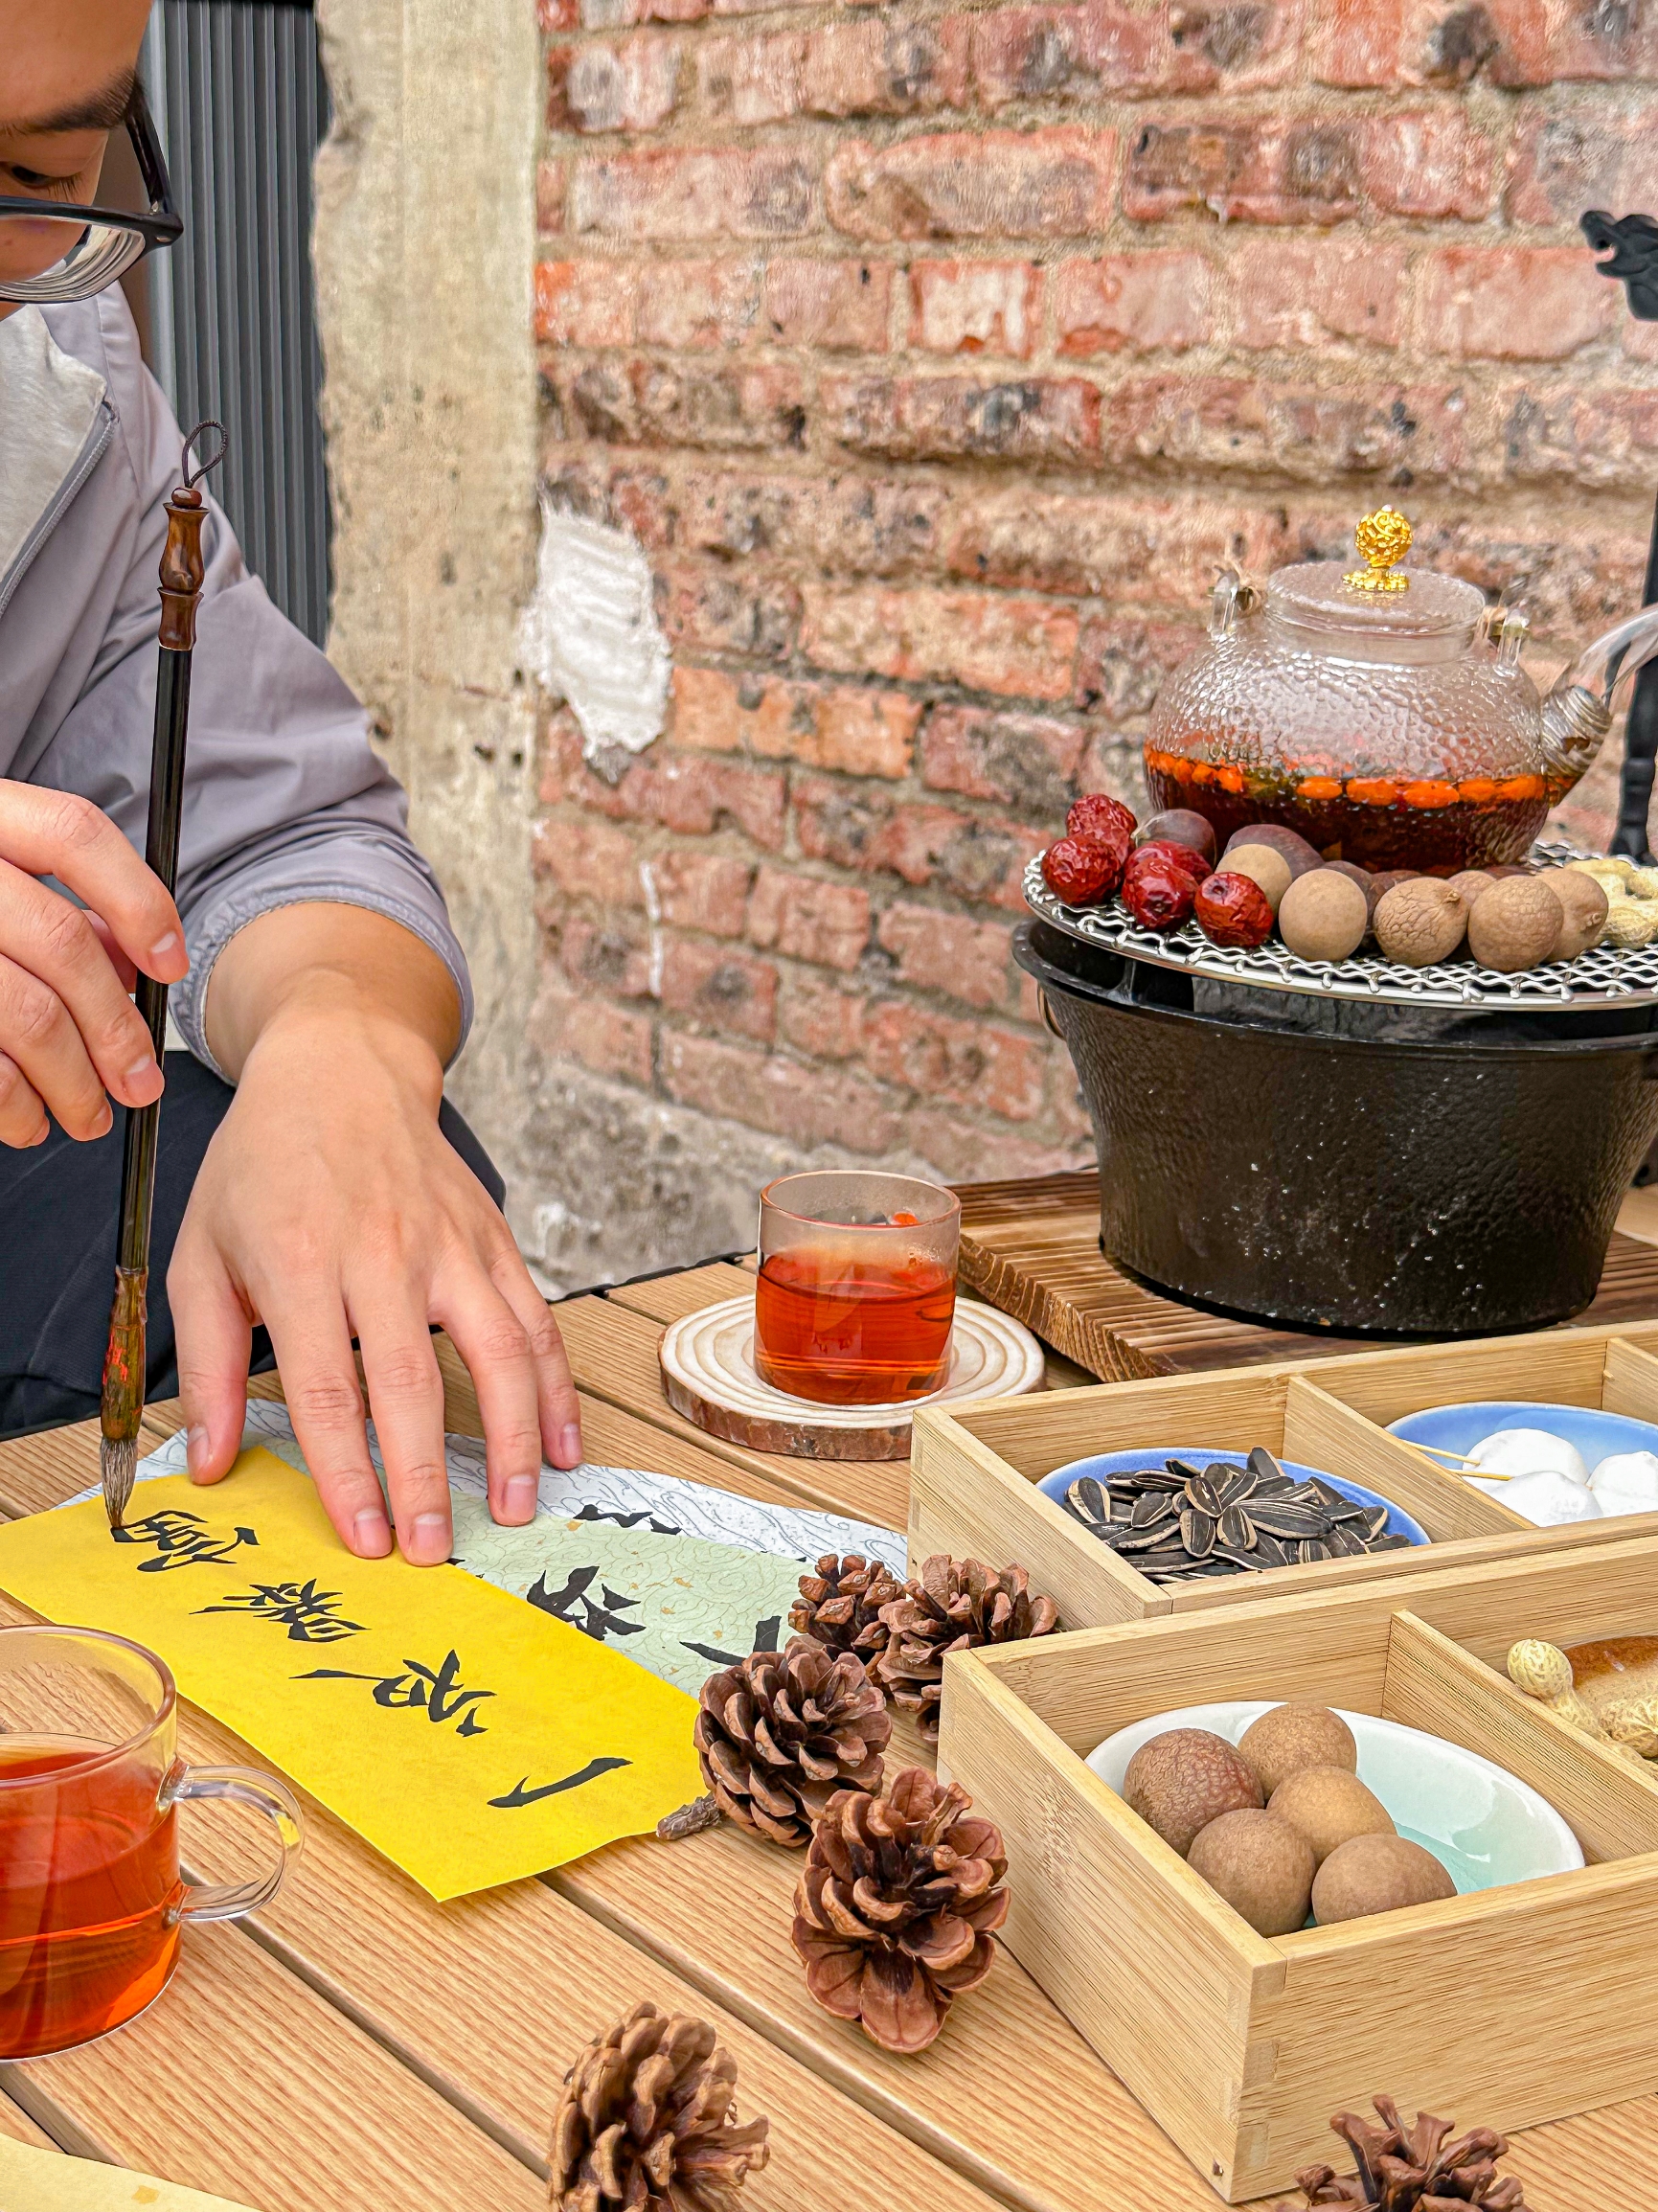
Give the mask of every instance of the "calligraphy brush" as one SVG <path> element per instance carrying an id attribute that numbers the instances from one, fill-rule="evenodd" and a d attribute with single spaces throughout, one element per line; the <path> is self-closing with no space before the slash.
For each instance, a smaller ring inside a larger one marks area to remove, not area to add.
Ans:
<path id="1" fill-rule="evenodd" d="M 168 533 L 159 571 L 162 616 L 146 852 L 147 864 L 172 895 L 176 884 L 192 666 L 197 610 L 205 574 L 201 536 L 207 511 L 198 484 L 223 459 L 228 441 L 221 424 L 202 422 L 185 442 L 181 466 L 184 481 L 167 501 Z M 101 1411 L 101 1475 L 109 1523 L 119 1530 L 133 1486 L 147 1376 L 148 1281 L 160 1100 L 139 1109 L 126 1108 L 116 1278 L 102 1377 Z M 140 973 L 135 994 L 138 1011 L 148 1025 L 158 1065 L 164 1057 L 168 986 Z M 192 450 L 210 429 L 218 433 L 219 445 L 212 458 L 191 468 Z"/>

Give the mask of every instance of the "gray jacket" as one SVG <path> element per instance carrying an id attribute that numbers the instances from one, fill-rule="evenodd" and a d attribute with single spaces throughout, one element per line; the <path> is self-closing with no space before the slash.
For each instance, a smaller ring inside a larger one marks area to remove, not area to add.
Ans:
<path id="1" fill-rule="evenodd" d="M 153 720 L 164 502 L 179 478 L 181 431 L 140 357 L 135 329 L 119 288 L 87 303 L 43 310 L 23 307 L 0 323 L 0 777 L 79 793 L 95 802 L 143 852 Z M 193 1054 L 212 1067 L 202 1018 L 212 966 L 233 935 L 260 913 L 299 901 L 331 901 L 375 909 L 406 925 L 444 960 L 462 993 L 465 1025 L 472 1015 L 467 971 L 434 876 L 408 839 L 404 793 L 370 745 L 366 714 L 325 657 L 290 626 L 245 569 L 231 526 L 216 505 L 205 534 L 208 561 L 193 666 L 177 901 L 185 924 L 191 972 L 170 993 L 170 1009 Z"/>

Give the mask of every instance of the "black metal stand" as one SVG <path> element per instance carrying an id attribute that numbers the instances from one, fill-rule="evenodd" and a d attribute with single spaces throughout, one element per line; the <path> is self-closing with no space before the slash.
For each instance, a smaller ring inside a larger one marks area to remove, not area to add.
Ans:
<path id="1" fill-rule="evenodd" d="M 1637 675 L 1626 718 L 1624 756 L 1617 824 L 1610 852 L 1649 862 L 1648 821 L 1658 760 L 1658 663 L 1648 663 Z M 1639 320 L 1658 321 L 1658 224 L 1642 213 L 1616 219 L 1602 211 L 1588 211 L 1579 224 L 1594 253 L 1607 256 L 1597 262 L 1601 274 L 1624 283 L 1631 314 Z M 1644 605 L 1658 602 L 1658 513 L 1655 509 L 1644 591 Z"/>

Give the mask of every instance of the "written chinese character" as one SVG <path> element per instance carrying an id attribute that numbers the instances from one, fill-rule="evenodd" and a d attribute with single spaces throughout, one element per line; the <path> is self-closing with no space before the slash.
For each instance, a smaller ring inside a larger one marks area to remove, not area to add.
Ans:
<path id="1" fill-rule="evenodd" d="M 758 1621 L 754 1630 L 753 1652 L 777 1652 L 782 1616 L 771 1616 Z M 685 1639 L 682 1646 L 718 1666 L 732 1666 L 740 1664 L 743 1655 L 725 1652 L 711 1645 Z"/>
<path id="2" fill-rule="evenodd" d="M 610 1522 L 625 1530 L 645 1525 L 656 1534 L 666 1536 L 679 1535 L 683 1532 L 675 1525 L 658 1521 L 647 1509 L 629 1512 L 614 1509 L 605 1509 L 590 1501 L 583 1504 L 574 1517 L 579 1521 L 591 1523 Z"/>
<path id="3" fill-rule="evenodd" d="M 155 1556 L 139 1562 L 139 1572 L 159 1572 L 198 1563 L 223 1563 L 244 1545 L 258 1547 L 258 1537 L 251 1528 L 238 1526 L 230 1536 L 213 1536 L 202 1516 L 180 1509 L 165 1509 L 111 1532 L 112 1540 L 122 1544 L 155 1547 Z"/>
<path id="4" fill-rule="evenodd" d="M 492 1809 L 518 1809 L 582 1786 L 608 1772 L 630 1766 L 631 1762 L 619 1757 L 600 1757 L 592 1760 L 580 1769 L 556 1781 L 532 1789 L 526 1776 L 511 1791 L 488 1801 Z"/>
<path id="5" fill-rule="evenodd" d="M 637 1609 L 641 1601 L 628 1599 L 601 1583 L 602 1600 L 588 1594 L 599 1574 L 598 1566 L 574 1569 L 561 1591 L 549 1591 L 545 1572 L 526 1594 L 529 1602 L 602 1643 L 608 1635 L 623 1636 L 644 1632 L 646 1623 L 624 1620 L 623 1610 Z"/>
<path id="6" fill-rule="evenodd" d="M 341 1640 L 363 1631 L 364 1625 L 346 1620 L 336 1609 L 344 1600 L 341 1591 L 319 1591 L 314 1578 L 302 1585 L 292 1581 L 271 1585 L 256 1583 L 245 1592 L 228 1594 L 221 1603 L 197 1608 L 201 1614 L 238 1613 L 268 1619 L 285 1628 L 289 1640 L 312 1643 L 325 1643 Z"/>
<path id="7" fill-rule="evenodd" d="M 436 1671 L 416 1660 L 405 1658 L 402 1673 L 384 1676 L 329 1669 L 315 1670 L 295 1678 L 300 1679 L 352 1679 L 374 1683 L 373 1700 L 381 1707 L 424 1710 L 429 1721 L 441 1725 L 458 1718 L 457 1735 L 466 1737 L 488 1732 L 477 1720 L 476 1704 L 496 1695 L 490 1691 L 464 1688 L 459 1681 L 460 1660 L 453 1649 Z"/>

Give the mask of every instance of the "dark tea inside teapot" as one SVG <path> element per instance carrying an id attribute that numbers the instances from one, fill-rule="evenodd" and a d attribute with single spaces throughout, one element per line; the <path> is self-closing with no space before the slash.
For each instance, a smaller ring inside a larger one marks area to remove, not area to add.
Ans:
<path id="1" fill-rule="evenodd" d="M 1412 532 L 1403 514 L 1386 507 L 1362 520 L 1354 534 L 1362 567 L 1331 560 L 1296 563 L 1274 572 L 1262 591 L 1231 571 L 1215 585 L 1208 642 L 1173 673 L 1158 696 L 1145 751 L 1147 780 L 1155 808 L 1192 808 L 1212 820 L 1221 843 L 1241 825 L 1269 821 L 1295 829 L 1324 855 L 1375 868 L 1443 872 L 1524 859 L 1548 812 L 1583 774 L 1610 725 L 1613 691 L 1658 649 L 1658 607 L 1648 608 L 1587 649 L 1542 699 L 1519 662 L 1528 622 L 1517 605 L 1488 606 L 1478 586 L 1451 575 L 1401 568 Z"/>

